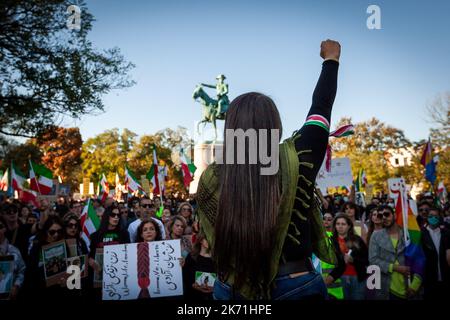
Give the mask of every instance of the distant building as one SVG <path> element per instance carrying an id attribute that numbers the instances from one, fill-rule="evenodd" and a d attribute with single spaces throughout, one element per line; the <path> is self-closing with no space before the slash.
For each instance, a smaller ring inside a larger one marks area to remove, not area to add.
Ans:
<path id="1" fill-rule="evenodd" d="M 401 148 L 397 149 L 392 149 L 388 150 L 386 155 L 387 159 L 392 167 L 396 168 L 399 167 L 408 166 L 412 164 L 412 159 L 414 155 L 414 149 L 412 148 Z"/>

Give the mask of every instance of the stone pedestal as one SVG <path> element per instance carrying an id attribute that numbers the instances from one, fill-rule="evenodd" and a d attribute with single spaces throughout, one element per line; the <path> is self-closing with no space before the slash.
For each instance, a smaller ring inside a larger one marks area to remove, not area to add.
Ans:
<path id="1" fill-rule="evenodd" d="M 219 141 L 220 142 L 204 143 L 200 143 L 195 145 L 194 150 L 194 164 L 196 168 L 193 181 L 191 183 L 189 189 L 189 194 L 195 194 L 197 191 L 198 183 L 201 175 L 208 165 L 215 161 L 219 163 L 221 162 L 222 156 L 223 142 Z"/>

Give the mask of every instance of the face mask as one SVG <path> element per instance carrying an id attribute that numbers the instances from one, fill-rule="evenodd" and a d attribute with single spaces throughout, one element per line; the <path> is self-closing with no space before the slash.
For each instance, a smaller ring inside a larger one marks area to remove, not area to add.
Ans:
<path id="1" fill-rule="evenodd" d="M 435 216 L 429 216 L 427 219 L 429 224 L 432 226 L 438 226 L 440 222 L 440 221 L 439 217 Z"/>
<path id="2" fill-rule="evenodd" d="M 348 197 L 345 197 L 343 198 L 345 202 L 348 202 Z"/>
<path id="3" fill-rule="evenodd" d="M 388 205 L 389 207 L 394 208 L 394 203 L 388 203 Z"/>

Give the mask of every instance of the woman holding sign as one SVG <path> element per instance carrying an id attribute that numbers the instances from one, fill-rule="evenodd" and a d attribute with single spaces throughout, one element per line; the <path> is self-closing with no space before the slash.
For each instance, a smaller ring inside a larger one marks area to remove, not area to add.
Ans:
<path id="1" fill-rule="evenodd" d="M 51 258 L 47 259 L 43 256 L 45 247 L 56 243 L 63 239 L 63 223 L 59 217 L 55 216 L 49 216 L 45 221 L 42 227 L 38 232 L 32 246 L 27 263 L 27 268 L 25 277 L 24 290 L 26 293 L 31 295 L 40 299 L 59 299 L 64 296 L 64 290 L 66 262 L 65 260 L 66 254 L 64 244 L 60 245 L 63 251 Z M 55 282 L 50 283 L 49 279 L 55 274 L 64 273 L 57 278 Z"/>
<path id="2" fill-rule="evenodd" d="M 324 299 L 328 293 L 320 274 L 315 271 L 311 261 L 312 252 L 323 261 L 335 265 L 337 261 L 334 249 L 325 232 L 319 207 L 314 194 L 314 183 L 327 149 L 332 106 L 336 95 L 340 50 L 340 44 L 334 40 L 322 41 L 320 55 L 324 60 L 321 74 L 313 94 L 313 100 L 305 124 L 289 138 L 279 145 L 282 132 L 280 115 L 274 102 L 268 96 L 254 92 L 243 94 L 234 99 L 227 112 L 225 120 L 223 158 L 226 164 L 210 164 L 201 176 L 197 192 L 198 213 L 201 227 L 213 249 L 213 256 L 218 267 L 219 281 L 215 282 L 214 293 L 215 299 L 298 299 L 315 297 Z M 242 145 L 235 145 L 235 139 L 243 132 L 254 136 L 238 140 Z M 245 140 L 253 142 L 250 146 Z"/>

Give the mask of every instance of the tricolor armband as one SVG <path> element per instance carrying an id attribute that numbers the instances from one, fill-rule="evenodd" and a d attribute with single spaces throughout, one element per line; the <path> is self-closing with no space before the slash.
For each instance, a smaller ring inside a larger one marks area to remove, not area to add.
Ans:
<path id="1" fill-rule="evenodd" d="M 327 119 L 324 117 L 320 115 L 314 114 L 316 115 L 312 115 L 308 116 L 304 125 L 315 125 L 321 127 L 327 131 L 328 133 L 330 129 L 330 125 Z"/>

